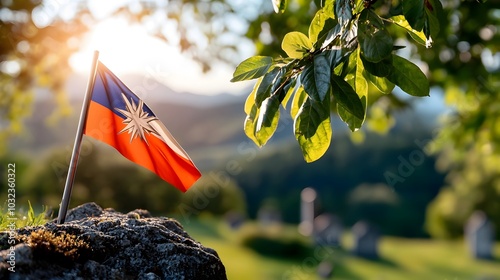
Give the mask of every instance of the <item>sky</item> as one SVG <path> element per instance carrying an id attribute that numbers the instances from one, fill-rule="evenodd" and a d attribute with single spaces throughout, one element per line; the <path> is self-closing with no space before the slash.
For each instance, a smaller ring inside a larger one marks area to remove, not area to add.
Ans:
<path id="1" fill-rule="evenodd" d="M 200 94 L 237 93 L 248 87 L 248 83 L 230 83 L 234 69 L 230 66 L 219 63 L 213 65 L 213 70 L 206 74 L 202 73 L 200 66 L 181 53 L 177 48 L 149 35 L 143 26 L 136 24 L 131 26 L 125 18 L 112 18 L 99 23 L 86 37 L 85 42 L 80 51 L 73 55 L 69 63 L 76 72 L 87 74 L 90 70 L 94 50 L 99 50 L 99 59 L 111 70 L 119 76 L 125 74 L 133 73 L 148 76 L 179 91 L 187 91 Z"/>
<path id="2" fill-rule="evenodd" d="M 230 93 L 237 94 L 250 85 L 246 82 L 233 83 L 229 82 L 235 67 L 220 63 L 213 63 L 211 72 L 203 73 L 200 66 L 185 55 L 181 53 L 178 47 L 169 45 L 165 42 L 149 34 L 146 26 L 137 23 L 131 24 L 125 17 L 107 17 L 96 24 L 86 36 L 79 52 L 73 55 L 70 60 L 70 64 L 77 73 L 89 74 L 94 50 L 99 50 L 99 60 L 103 63 L 118 76 L 132 73 L 147 76 L 167 85 L 177 91 L 186 91 L 194 93 L 211 95 L 221 93 Z M 102 7 L 106 10 L 107 2 L 89 1 L 94 3 L 94 9 L 99 11 Z M 249 51 L 248 56 L 254 55 Z"/>

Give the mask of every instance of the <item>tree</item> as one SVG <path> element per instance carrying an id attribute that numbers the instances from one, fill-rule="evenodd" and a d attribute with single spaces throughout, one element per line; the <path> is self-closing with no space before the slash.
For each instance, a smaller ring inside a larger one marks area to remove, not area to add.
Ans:
<path id="1" fill-rule="evenodd" d="M 395 32 L 388 23 L 403 27 L 414 40 L 430 49 L 417 45 L 411 46 L 410 52 L 428 72 L 427 76 L 432 84 L 444 89 L 445 99 L 452 110 L 428 147 L 430 152 L 439 155 L 440 170 L 449 172 L 448 187 L 443 190 L 429 208 L 427 221 L 429 233 L 437 237 L 451 237 L 461 235 L 464 223 L 474 210 L 484 210 L 495 223 L 500 224 L 500 168 L 500 150 L 497 143 L 500 138 L 498 93 L 500 89 L 499 77 L 500 67 L 498 26 L 500 21 L 497 3 L 482 1 L 444 1 L 444 10 L 439 1 L 339 1 L 316 2 L 319 9 L 309 25 L 308 35 L 296 32 L 286 34 L 283 38 L 282 47 L 289 58 L 253 57 L 242 62 L 235 71 L 232 81 L 259 78 L 245 105 L 245 132 L 259 146 L 264 145 L 272 135 L 278 123 L 280 102 L 285 108 L 289 99 L 294 95 L 290 110 L 294 123 L 294 132 L 307 162 L 315 160 L 323 155 L 331 141 L 330 108 L 354 131 L 360 127 L 374 98 L 366 85 L 372 85 L 384 93 L 390 93 L 395 84 L 411 95 L 422 96 L 428 92 L 426 79 L 415 66 L 391 54 L 394 48 L 387 30 Z M 284 12 L 287 1 L 273 1 L 276 11 Z M 408 85 L 418 80 L 414 88 Z"/>
<path id="2" fill-rule="evenodd" d="M 446 101 L 452 109 L 451 113 L 447 114 L 440 129 L 429 145 L 429 151 L 438 155 L 438 168 L 448 172 L 447 185 L 439 194 L 427 210 L 427 229 L 435 237 L 447 238 L 460 236 L 463 232 L 463 225 L 475 210 L 483 210 L 496 225 L 500 225 L 500 168 L 500 150 L 498 145 L 500 138 L 500 116 L 499 112 L 500 100 L 499 96 L 500 88 L 499 74 L 500 70 L 500 59 L 499 55 L 500 37 L 498 30 L 500 18 L 494 11 L 498 11 L 498 2 L 491 1 L 481 4 L 471 1 L 459 3 L 448 3 L 451 21 L 441 37 L 435 53 L 423 52 L 422 57 L 432 70 L 433 83 L 443 88 Z M 497 231 L 497 238 L 500 238 L 500 232 Z"/>
<path id="3" fill-rule="evenodd" d="M 63 88 L 66 76 L 69 71 L 68 58 L 71 53 L 77 50 L 79 35 L 86 31 L 78 18 L 70 22 L 56 21 L 50 23 L 42 20 L 37 22 L 34 16 L 39 15 L 41 19 L 50 16 L 40 9 L 42 1 L 34 1 L 22 0 L 20 1 L 2 1 L 0 8 L 0 64 L 0 145 L 4 145 L 11 134 L 18 133 L 22 128 L 22 121 L 30 112 L 30 105 L 33 99 L 33 90 L 35 86 L 45 87 L 51 89 L 57 102 L 61 105 L 55 115 L 67 113 L 62 105 L 66 103 Z M 69 39 L 74 39 L 74 44 L 65 44 Z"/>
<path id="4" fill-rule="evenodd" d="M 71 113 L 65 90 L 66 79 L 71 71 L 67 60 L 79 49 L 88 31 L 99 22 L 109 17 L 122 16 L 135 23 L 153 22 L 151 34 L 156 36 L 171 44 L 179 47 L 184 53 L 200 63 L 204 71 L 208 71 L 215 60 L 231 63 L 233 59 L 239 59 L 238 53 L 243 41 L 247 41 L 242 30 L 233 26 L 245 26 L 255 18 L 246 14 L 248 4 L 222 0 L 200 1 L 172 0 L 166 5 L 159 1 L 131 1 L 115 4 L 111 12 L 105 15 L 93 15 L 89 1 L 6 0 L 0 2 L 0 151 L 5 150 L 9 137 L 23 130 L 22 121 L 29 115 L 34 96 L 35 90 L 46 89 L 51 92 L 57 105 L 51 118 L 56 120 Z M 176 32 L 172 35 L 164 30 L 173 26 Z M 70 12 L 64 15 L 63 10 Z"/>
<path id="5" fill-rule="evenodd" d="M 282 38 L 286 33 L 296 28 L 306 33 L 308 24 L 316 9 L 309 1 L 300 0 L 290 6 L 289 12 L 273 16 L 270 1 L 242 2 L 221 0 L 206 2 L 174 0 L 165 5 L 155 2 L 132 2 L 115 6 L 114 10 L 105 16 L 94 16 L 85 0 L 70 4 L 65 8 L 73 11 L 73 15 L 63 17 L 60 12 L 62 3 L 58 2 L 30 1 L 3 1 L 1 7 L 4 12 L 0 16 L 2 24 L 0 36 L 9 40 L 2 40 L 0 51 L 0 59 L 2 63 L 0 79 L 2 86 L 3 101 L 0 105 L 0 118 L 3 122 L 0 137 L 6 139 L 9 135 L 21 131 L 23 118 L 29 114 L 34 89 L 47 88 L 52 92 L 58 105 L 51 118 L 69 115 L 70 111 L 64 92 L 65 81 L 69 72 L 68 59 L 77 50 L 86 32 L 95 24 L 106 17 L 123 16 L 134 22 L 146 22 L 154 16 L 156 25 L 151 28 L 153 34 L 174 45 L 178 45 L 185 53 L 190 55 L 208 71 L 212 62 L 218 60 L 236 64 L 239 57 L 238 53 L 243 46 L 242 42 L 250 40 L 254 42 L 258 53 L 275 56 L 280 53 L 278 38 Z M 165 27 L 173 24 L 177 30 L 176 35 L 172 36 L 164 31 Z M 355 31 L 352 21 L 345 21 L 346 26 Z M 318 24 L 328 23 L 326 29 L 335 20 L 327 20 Z M 323 20 L 325 15 L 318 14 L 317 20 Z M 320 41 L 325 41 L 327 34 L 322 34 Z M 335 39 L 329 47 L 342 40 Z M 357 1 L 357 7 L 361 7 L 362 1 Z M 327 5 L 333 6 L 333 1 L 329 1 Z M 373 13 L 365 13 L 371 18 Z M 425 39 L 421 32 L 421 40 Z M 318 25 L 315 29 L 322 27 Z M 329 39 L 333 38 L 331 33 Z"/>
<path id="6" fill-rule="evenodd" d="M 158 2 L 134 1 L 117 6 L 108 16 L 124 15 L 134 22 L 144 22 L 153 14 L 161 19 L 152 33 L 179 47 L 200 62 L 207 71 L 214 59 L 238 64 L 242 41 L 252 41 L 260 58 L 253 58 L 259 66 L 271 60 L 268 70 L 263 71 L 257 91 L 268 73 L 282 69 L 275 77 L 282 77 L 281 83 L 268 83 L 274 93 L 277 89 L 280 96 L 272 98 L 264 86 L 258 100 L 250 99 L 245 109 L 249 115 L 246 131 L 260 146 L 271 135 L 281 109 L 276 109 L 276 103 L 287 104 L 292 114 L 299 119 L 297 137 L 309 161 L 317 158 L 330 143 L 327 121 L 328 109 L 324 103 L 329 102 L 329 109 L 341 115 L 351 129 L 357 129 L 364 122 L 383 131 L 392 122 L 391 113 L 405 104 L 395 95 L 388 93 L 392 87 L 390 75 L 398 76 L 401 64 L 410 65 L 399 57 L 400 52 L 421 67 L 431 85 L 442 88 L 452 111 L 429 148 L 440 157 L 440 167 L 450 172 L 448 190 L 439 195 L 428 216 L 439 217 L 440 225 L 441 236 L 456 235 L 463 220 L 475 209 L 486 209 L 490 217 L 499 212 L 495 207 L 500 172 L 496 167 L 499 160 L 498 140 L 499 72 L 498 1 L 402 0 L 308 1 L 304 0 L 284 1 L 200 1 L 170 0 L 166 6 Z M 29 112 L 34 88 L 46 87 L 50 90 L 59 104 L 66 104 L 63 87 L 68 71 L 67 59 L 78 47 L 86 31 L 102 18 L 94 17 L 85 1 L 72 1 L 73 16 L 63 19 L 59 13 L 58 1 L 7 0 L 0 3 L 0 144 L 6 144 L 7 136 L 20 130 L 22 120 Z M 316 82 L 307 84 L 308 92 L 301 78 L 315 73 L 315 63 L 324 68 L 325 60 L 330 64 L 330 74 L 318 91 Z M 173 23 L 178 36 L 170 37 L 162 30 L 168 22 Z M 313 112 L 318 112 L 315 118 L 305 118 L 308 114 L 298 110 L 306 105 Z M 68 114 L 68 106 L 60 105 L 54 116 Z M 406 48 L 394 54 L 390 42 L 397 46 L 405 43 Z M 415 95 L 426 95 L 427 91 L 407 90 L 403 84 L 403 90 Z M 271 3 L 275 3 L 281 13 L 275 14 Z M 249 60 L 239 69 L 250 69 Z M 314 99 L 314 85 L 320 100 Z M 281 48 L 282 41 L 286 42 L 285 53 Z M 431 38 L 432 48 L 425 48 Z M 370 46 L 385 46 L 373 50 Z M 193 32 L 203 36 L 194 38 Z M 408 45 L 407 40 L 418 43 Z M 332 61 L 339 54 L 340 60 Z"/>
<path id="7" fill-rule="evenodd" d="M 245 123 L 245 132 L 257 145 L 262 146 L 271 138 L 277 127 L 280 114 L 280 103 L 286 108 L 289 100 L 293 99 L 290 106 L 290 113 L 294 121 L 294 132 L 307 162 L 315 161 L 323 155 L 330 145 L 332 134 L 330 122 L 330 111 L 334 110 L 353 132 L 358 130 L 365 120 L 367 109 L 374 94 L 369 89 L 373 87 L 383 94 L 390 94 L 396 85 L 409 94 L 415 96 L 429 96 L 429 83 L 424 73 L 414 64 L 394 52 L 402 47 L 395 45 L 387 25 L 391 24 L 402 28 L 418 43 L 431 47 L 433 39 L 439 32 L 439 19 L 442 15 L 442 7 L 440 1 L 403 1 L 392 6 L 388 1 L 374 9 L 375 1 L 330 0 L 321 2 L 309 26 L 308 35 L 295 31 L 285 34 L 281 45 L 288 57 L 254 56 L 242 62 L 235 70 L 232 81 L 238 81 L 259 78 L 245 105 L 247 116 Z M 276 12 L 283 12 L 286 8 L 286 1 L 273 1 Z"/>

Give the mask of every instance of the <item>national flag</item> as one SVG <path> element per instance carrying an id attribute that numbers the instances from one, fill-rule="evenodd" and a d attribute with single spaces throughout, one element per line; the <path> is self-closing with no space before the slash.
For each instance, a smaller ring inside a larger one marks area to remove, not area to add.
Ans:
<path id="1" fill-rule="evenodd" d="M 96 75 L 84 129 L 84 133 L 113 147 L 130 160 L 150 170 L 167 182 L 184 192 L 202 176 L 188 155 L 172 136 L 168 130 L 145 103 L 136 95 L 105 66 L 101 62 L 97 62 Z"/>

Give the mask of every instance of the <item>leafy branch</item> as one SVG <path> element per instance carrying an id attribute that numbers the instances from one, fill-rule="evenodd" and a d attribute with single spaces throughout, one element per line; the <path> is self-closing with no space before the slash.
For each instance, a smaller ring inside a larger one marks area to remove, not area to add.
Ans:
<path id="1" fill-rule="evenodd" d="M 258 79 L 245 104 L 246 117 L 244 126 L 245 134 L 259 146 L 265 145 L 277 129 L 280 113 L 280 104 L 287 109 L 287 104 L 291 99 L 290 113 L 294 121 L 294 134 L 308 163 L 320 158 L 327 150 L 331 142 L 332 130 L 330 122 L 332 108 L 353 132 L 358 130 L 365 121 L 368 103 L 370 84 L 384 94 L 390 94 L 396 85 L 411 96 L 429 96 L 429 83 L 424 73 L 413 63 L 393 53 L 400 47 L 396 46 L 385 24 L 394 24 L 406 30 L 416 42 L 430 47 L 432 40 L 439 30 L 439 24 L 436 19 L 442 8 L 438 0 L 401 1 L 400 13 L 387 18 L 380 17 L 371 6 L 373 1 L 367 4 L 364 0 L 326 0 L 318 10 L 310 23 L 308 35 L 295 31 L 285 35 L 281 45 L 288 58 L 274 58 L 266 56 L 256 56 L 248 58 L 238 65 L 233 75 L 231 82 Z M 284 12 L 286 8 L 286 1 L 272 0 L 276 12 Z"/>

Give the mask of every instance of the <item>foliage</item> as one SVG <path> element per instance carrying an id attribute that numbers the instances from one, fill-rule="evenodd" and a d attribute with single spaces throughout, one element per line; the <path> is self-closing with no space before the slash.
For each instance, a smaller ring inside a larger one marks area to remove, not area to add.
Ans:
<path id="1" fill-rule="evenodd" d="M 222 0 L 206 1 L 195 1 L 173 0 L 166 4 L 160 1 L 130 1 L 110 4 L 107 11 L 93 9 L 93 1 L 88 0 L 80 1 L 9 0 L 0 2 L 0 81 L 0 153 L 5 152 L 9 138 L 22 132 L 24 119 L 31 114 L 31 107 L 36 93 L 44 89 L 49 91 L 54 98 L 55 108 L 47 121 L 52 123 L 72 113 L 66 94 L 66 82 L 72 70 L 68 63 L 71 56 L 83 46 L 88 32 L 100 22 L 113 17 L 124 17 L 131 23 L 147 25 L 151 34 L 176 47 L 199 63 L 204 71 L 210 70 L 214 62 L 237 63 L 232 60 L 238 58 L 244 42 L 249 43 L 239 26 L 246 26 L 252 19 L 252 13 L 244 14 L 249 8 L 249 4 Z"/>
<path id="2" fill-rule="evenodd" d="M 394 7 L 386 14 L 376 13 L 369 2 L 342 0 L 335 1 L 329 0 L 321 3 L 309 26 L 308 35 L 295 31 L 285 34 L 281 47 L 288 57 L 282 58 L 275 58 L 264 56 L 251 57 L 238 65 L 231 81 L 235 82 L 252 79 L 258 80 L 245 105 L 246 118 L 244 127 L 246 135 L 259 146 L 264 145 L 276 131 L 280 113 L 280 104 L 286 108 L 289 100 L 293 100 L 290 106 L 290 113 L 294 121 L 294 133 L 307 162 L 312 162 L 322 157 L 330 145 L 332 134 L 330 110 L 334 110 L 353 132 L 358 130 L 364 122 L 369 102 L 369 83 L 385 94 L 390 94 L 395 85 L 399 86 L 402 90 L 413 96 L 429 96 L 429 84 L 425 74 L 414 64 L 392 52 L 398 48 L 385 25 L 391 23 L 403 28 L 419 43 L 425 43 L 428 47 L 439 30 L 439 23 L 433 19 L 439 17 L 442 9 L 439 1 L 411 1 L 403 1 Z M 276 12 L 284 11 L 286 1 L 274 1 Z"/>
<path id="3" fill-rule="evenodd" d="M 425 139 L 430 136 L 424 132 L 416 133 L 418 127 L 415 123 L 415 115 L 409 115 L 405 124 L 402 119 L 398 119 L 401 125 L 409 126 L 407 130 L 401 130 L 397 127 L 384 136 L 371 132 L 366 134 L 364 145 L 354 145 L 345 132 L 337 135 L 336 144 L 331 146 L 327 154 L 314 163 L 307 163 L 303 161 L 301 153 L 293 143 L 278 143 L 279 147 L 271 146 L 259 153 L 252 162 L 242 164 L 242 171 L 235 176 L 236 183 L 242 187 L 248 207 L 248 217 L 255 218 L 259 210 L 271 199 L 275 202 L 274 207 L 278 208 L 284 221 L 288 223 L 300 223 L 298 212 L 300 208 L 300 193 L 304 186 L 311 186 L 318 192 L 317 213 L 332 213 L 340 217 L 346 225 L 352 225 L 360 220 L 369 220 L 377 224 L 384 234 L 408 237 L 429 237 L 424 227 L 426 207 L 435 197 L 443 185 L 444 175 L 434 170 L 435 158 L 426 156 L 412 141 L 416 139 Z M 407 173 L 400 173 L 404 161 L 417 152 L 422 156 L 422 161 L 408 169 Z M 402 176 L 402 180 L 388 188 L 385 176 L 388 172 Z"/>
<path id="4" fill-rule="evenodd" d="M 294 119 L 298 119 L 296 132 L 303 149 L 315 150 L 304 155 L 311 160 L 319 156 L 333 135 L 328 122 L 326 103 L 354 129 L 366 121 L 366 128 L 386 132 L 395 121 L 389 113 L 404 105 L 397 95 L 383 94 L 391 91 L 395 83 L 408 82 L 402 88 L 409 93 L 425 94 L 404 75 L 391 74 L 390 69 L 414 67 L 397 57 L 416 59 L 432 84 L 443 89 L 445 98 L 453 113 L 448 116 L 430 149 L 440 156 L 439 167 L 450 172 L 447 191 L 438 197 L 427 215 L 436 218 L 444 235 L 430 229 L 435 236 L 457 236 L 464 220 L 476 209 L 483 209 L 496 223 L 500 223 L 496 206 L 498 194 L 498 126 L 498 74 L 499 28 L 498 3 L 494 1 L 409 0 L 397 1 L 311 1 L 188 1 L 174 0 L 165 5 L 157 5 L 153 2 L 129 1 L 99 18 L 89 10 L 89 1 L 73 2 L 74 16 L 63 18 L 58 12 L 60 7 L 51 5 L 59 1 L 16 1 L 1 2 L 0 29 L 0 144 L 4 148 L 8 136 L 22 130 L 22 119 L 29 114 L 35 88 L 48 88 L 58 105 L 52 117 L 66 116 L 70 112 L 63 89 L 69 70 L 68 59 L 80 46 L 85 32 L 101 20 L 114 16 L 125 16 L 132 22 L 147 23 L 153 16 L 159 20 L 152 33 L 179 47 L 200 62 L 206 71 L 215 59 L 231 62 L 239 61 L 243 42 L 252 41 L 259 57 L 241 69 L 234 79 L 269 78 L 282 77 L 282 84 L 287 81 L 289 87 L 262 87 L 258 99 L 250 97 L 245 111 L 250 117 L 245 130 L 260 145 L 266 144 L 275 129 L 282 111 L 276 104 L 286 105 Z M 388 52 L 391 40 L 395 45 L 407 44 L 399 39 L 406 37 L 418 42 L 379 61 L 374 68 L 372 63 Z M 31 201 L 35 202 L 40 193 L 51 196 L 49 206 L 59 203 L 61 194 L 33 189 Z M 51 189 L 59 181 L 41 177 L 35 184 Z M 314 73 L 325 66 L 325 57 L 330 64 L 330 79 Z M 333 67 L 331 60 L 334 53 L 342 54 L 343 67 Z M 174 36 L 167 36 L 166 25 L 173 22 L 175 26 Z M 358 98 L 363 106 L 364 120 L 356 117 L 359 107 Z M 319 103 L 316 94 L 322 97 L 326 83 L 330 85 L 323 101 Z M 291 76 L 287 74 L 289 64 L 298 66 Z M 309 78 L 306 92 L 301 76 Z M 110 195 L 109 187 L 95 192 Z M 382 42 L 380 49 L 371 47 L 373 42 Z M 276 89 L 282 95 L 270 98 Z M 347 81 L 355 96 L 341 80 Z M 276 74 L 274 68 L 286 69 Z M 87 189 L 78 187 L 84 196 Z M 316 114 L 306 119 L 307 112 Z M 348 39 L 353 43 L 340 45 Z M 273 8 L 281 13 L 273 15 Z M 253 68 L 259 71 L 246 71 Z M 432 49 L 426 49 L 432 43 Z"/>
<path id="5" fill-rule="evenodd" d="M 72 21 L 57 20 L 46 22 L 45 20 L 51 17 L 50 10 L 43 12 L 43 5 L 41 0 L 32 1 L 23 0 L 19 1 L 2 1 L 0 7 L 2 11 L 0 18 L 0 119 L 2 123 L 0 133 L 0 152 L 4 152 L 8 137 L 22 131 L 22 119 L 30 114 L 33 98 L 34 88 L 38 87 L 50 89 L 58 106 L 52 115 L 52 119 L 70 114 L 64 89 L 65 81 L 71 71 L 68 62 L 69 56 L 78 49 L 82 35 L 87 29 L 78 16 Z"/>
<path id="6" fill-rule="evenodd" d="M 499 139 L 498 115 L 500 85 L 498 73 L 500 69 L 498 54 L 500 44 L 498 6 L 495 1 L 365 1 L 371 9 L 360 6 L 358 1 L 316 1 L 316 5 L 321 8 L 315 15 L 311 24 L 295 24 L 303 35 L 292 33 L 279 35 L 280 30 L 293 31 L 282 27 L 281 18 L 273 22 L 271 31 L 274 39 L 283 38 L 282 46 L 288 57 L 275 59 L 274 66 L 283 68 L 302 54 L 309 59 L 308 64 L 317 65 L 314 52 L 318 50 L 317 46 L 310 47 L 310 43 L 321 41 L 321 31 L 336 27 L 338 31 L 346 19 L 369 22 L 370 25 L 358 24 L 356 32 L 347 33 L 351 26 L 347 25 L 339 38 L 355 40 L 358 44 L 359 54 L 364 71 L 368 85 L 384 92 L 391 92 L 395 82 L 403 90 L 411 94 L 424 93 L 419 87 L 427 78 L 419 74 L 410 79 L 403 74 L 416 67 L 392 55 L 392 62 L 384 60 L 376 64 L 377 69 L 373 69 L 371 63 L 388 51 L 390 44 L 388 33 L 393 37 L 401 37 L 403 29 L 416 43 L 404 52 L 417 60 L 432 84 L 443 89 L 447 105 L 451 108 L 451 113 L 447 115 L 440 130 L 435 131 L 436 138 L 428 147 L 430 152 L 439 155 L 438 167 L 443 171 L 449 171 L 448 186 L 436 199 L 428 211 L 428 230 L 433 236 L 448 237 L 461 235 L 464 223 L 473 211 L 481 209 L 496 223 L 500 223 L 498 204 L 500 172 L 498 166 L 500 151 L 497 144 Z M 321 156 L 331 137 L 325 115 L 318 114 L 321 110 L 306 103 L 306 97 L 312 99 L 317 90 L 309 85 L 325 84 L 323 79 L 317 79 L 304 67 L 297 70 L 302 71 L 293 87 L 311 91 L 305 94 L 300 90 L 289 94 L 295 94 L 290 112 L 295 121 L 294 131 L 307 161 Z M 258 113 L 250 111 L 252 102 L 246 107 L 247 121 L 255 123 L 261 118 L 272 126 L 245 125 L 245 130 L 258 145 L 262 145 L 271 134 L 275 122 L 269 121 L 270 117 L 279 118 L 274 109 L 267 113 L 268 108 L 253 100 Z M 366 102 L 362 102 L 369 128 L 384 132 L 393 121 L 383 114 L 389 110 L 372 103 L 376 98 L 370 90 Z M 316 128 L 316 134 L 309 133 L 309 139 L 300 127 L 304 119 L 297 117 L 298 106 L 314 109 L 316 119 L 309 128 Z M 347 107 L 338 106 L 340 98 L 335 95 L 336 90 L 332 83 L 330 101 L 344 121 L 354 130 L 364 122 L 355 118 L 351 112 L 351 118 L 343 117 Z M 364 96 L 354 80 L 351 85 L 362 101 Z M 270 45 L 260 51 L 260 55 L 270 53 L 275 58 L 279 53 L 269 51 Z M 359 65 L 356 56 L 352 55 L 349 60 L 352 69 Z M 243 61 L 237 71 L 248 70 L 252 67 Z M 305 14 L 301 8 L 291 8 L 293 14 Z M 383 65 L 391 66 L 402 71 L 388 71 Z M 339 68 L 331 67 L 330 72 L 338 75 Z M 288 76 L 283 73 L 283 79 L 274 81 L 283 84 Z M 379 83 L 381 76 L 390 83 Z M 285 105 L 289 95 L 288 90 L 284 97 Z M 339 49 L 349 49 L 350 45 L 346 44 Z M 353 4 L 349 15 L 347 4 Z M 275 86 L 274 90 L 281 90 L 280 86 Z M 269 96 L 280 93 L 272 91 Z M 264 77 L 253 76 L 264 81 Z M 407 84 L 401 84 L 401 80 L 406 80 Z M 376 41 L 385 37 L 386 41 Z M 288 1 L 275 1 L 280 4 Z M 283 11 L 281 6 L 275 10 Z M 250 94 L 249 99 L 255 98 Z"/>
<path id="7" fill-rule="evenodd" d="M 435 52 L 422 51 L 421 59 L 430 66 L 433 83 L 443 88 L 446 103 L 450 108 L 450 113 L 444 116 L 441 129 L 435 132 L 434 138 L 428 145 L 429 152 L 439 155 L 437 168 L 448 173 L 447 185 L 429 207 L 427 215 L 427 229 L 435 237 L 447 238 L 461 236 L 463 232 L 463 225 L 475 210 L 483 210 L 496 226 L 500 224 L 500 206 L 498 202 L 500 198 L 500 151 L 498 144 L 500 139 L 500 116 L 498 108 L 500 107 L 500 67 L 499 60 L 500 32 L 500 18 L 498 14 L 498 3 L 487 1 L 482 4 L 473 1 L 449 2 L 447 6 L 450 22 L 449 26 L 435 42 Z M 497 238 L 500 238 L 500 232 L 497 230 Z"/>
<path id="8" fill-rule="evenodd" d="M 21 228 L 28 226 L 35 226 L 45 224 L 50 218 L 50 213 L 48 207 L 44 207 L 42 212 L 36 214 L 29 200 L 28 203 L 28 208 L 26 212 L 20 211 L 15 211 L 15 212 L 8 210 L 5 206 L 5 213 L 2 208 L 0 215 L 0 231 L 12 230 L 11 223 L 14 222 L 16 229 Z"/>
<path id="9" fill-rule="evenodd" d="M 298 233 L 299 232 L 285 230 L 281 225 L 271 225 L 267 226 L 252 224 L 247 224 L 238 230 L 238 239 L 241 246 L 249 248 L 262 255 L 287 259 L 299 259 L 304 258 L 311 254 L 312 250 L 310 242 Z"/>
<path id="10" fill-rule="evenodd" d="M 175 188 L 170 186 L 153 173 L 134 164 L 125 159 L 113 149 L 95 142 L 85 140 L 79 162 L 71 199 L 70 207 L 92 201 L 104 207 L 110 207 L 123 212 L 127 212 L 136 209 L 147 209 L 155 214 L 178 213 L 185 215 L 196 215 L 203 211 L 216 215 L 222 215 L 229 211 L 236 211 L 240 213 L 246 213 L 246 206 L 244 197 L 238 185 L 233 181 L 221 181 L 214 172 L 208 173 L 184 195 Z M 16 190 L 16 200 L 30 200 L 35 205 L 58 205 L 61 200 L 69 162 L 70 155 L 69 151 L 53 151 L 33 162 L 24 170 L 17 170 L 18 180 Z"/>
<path id="11" fill-rule="evenodd" d="M 197 215 L 201 212 L 210 213 L 216 215 L 223 215 L 229 212 L 236 212 L 245 215 L 247 210 L 243 192 L 236 182 L 232 180 L 222 181 L 218 180 L 212 176 L 214 173 L 210 171 L 209 175 L 203 177 L 187 192 L 182 196 L 180 205 L 176 208 L 182 215 L 191 214 Z"/>

